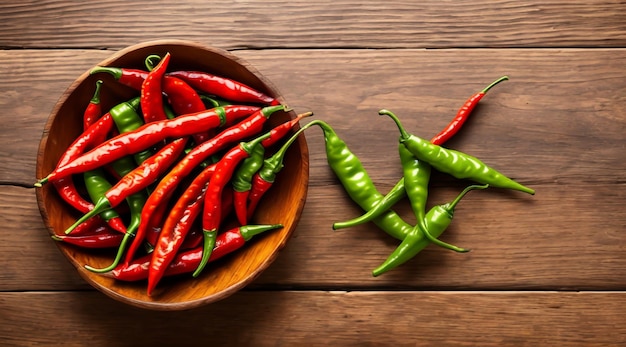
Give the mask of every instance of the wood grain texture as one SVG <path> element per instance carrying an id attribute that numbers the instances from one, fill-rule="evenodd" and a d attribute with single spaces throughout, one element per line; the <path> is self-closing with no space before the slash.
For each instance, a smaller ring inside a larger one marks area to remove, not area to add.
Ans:
<path id="1" fill-rule="evenodd" d="M 120 48 L 142 41 L 158 39 L 190 39 L 227 49 L 310 48 L 439 48 L 462 47 L 624 47 L 626 43 L 626 6 L 623 1 L 609 0 L 581 1 L 515 1 L 509 0 L 487 1 L 409 1 L 403 0 L 362 2 L 353 0 L 331 1 L 210 1 L 190 0 L 155 4 L 149 1 L 126 2 L 117 0 L 96 3 L 77 1 L 47 0 L 43 1 L 4 1 L 0 6 L 0 46 L 12 48 Z"/>
<path id="2" fill-rule="evenodd" d="M 623 67 L 626 63 L 626 49 L 593 50 L 478 50 L 412 50 L 359 51 L 341 50 L 284 51 L 280 50 L 236 52 L 274 83 L 296 111 L 314 110 L 317 118 L 328 120 L 370 167 L 373 178 L 391 187 L 396 176 L 390 178 L 388 163 L 397 163 L 394 158 L 380 153 L 396 153 L 392 139 L 398 134 L 391 121 L 383 119 L 376 114 L 380 108 L 389 108 L 402 117 L 408 129 L 423 137 L 432 136 L 444 126 L 468 96 L 481 89 L 494 79 L 505 74 L 512 78 L 491 91 L 478 108 L 476 116 L 459 136 L 450 142 L 450 146 L 473 154 L 485 161 L 509 170 L 509 174 L 526 183 L 564 183 L 590 180 L 617 183 L 615 175 L 623 168 L 622 153 L 615 149 L 623 143 L 622 135 L 626 121 L 622 116 L 626 98 L 622 92 L 626 86 Z M 0 182 L 28 185 L 33 184 L 36 151 L 46 119 L 57 100 L 74 79 L 110 53 L 101 51 L 25 51 L 0 51 L 0 73 L 8 77 L 6 83 L 0 84 L 0 104 L 4 105 L 4 117 L 0 117 L 0 139 L 5 146 L 0 147 L 0 160 L 15 164 L 0 167 Z M 318 144 L 312 154 L 312 169 L 326 166 L 322 148 Z M 527 160 L 532 159 L 535 172 L 522 176 L 522 170 L 532 169 L 519 157 L 520 153 Z M 329 181 L 327 176 L 314 179 L 312 184 Z M 378 141 L 376 151 L 371 150 L 371 141 Z M 591 176 L 588 169 L 597 170 Z M 21 75 L 10 74 L 17 70 Z"/>
<path id="3" fill-rule="evenodd" d="M 5 346 L 55 345 L 61 340 L 65 346 L 147 346 L 162 345 L 193 346 L 210 341 L 211 346 L 338 346 L 486 346 L 619 346 L 626 342 L 626 330 L 621 322 L 626 305 L 626 294 L 611 292 L 563 293 L 545 292 L 320 292 L 273 291 L 269 292 L 241 292 L 221 302 L 190 311 L 176 312 L 147 312 L 114 302 L 99 293 L 88 292 L 14 293 L 0 293 L 0 338 Z"/>

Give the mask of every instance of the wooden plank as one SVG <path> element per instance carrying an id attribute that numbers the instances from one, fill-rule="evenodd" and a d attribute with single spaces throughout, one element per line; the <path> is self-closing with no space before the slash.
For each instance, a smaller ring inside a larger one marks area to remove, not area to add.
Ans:
<path id="1" fill-rule="evenodd" d="M 622 135 L 626 119 L 623 114 L 625 101 L 621 92 L 626 86 L 623 67 L 626 63 L 626 50 L 618 49 L 600 50 L 478 50 L 383 50 L 241 51 L 235 53 L 253 64 L 282 91 L 287 101 L 298 111 L 313 110 L 318 117 L 331 123 L 370 168 L 373 178 L 390 187 L 398 175 L 389 173 L 389 163 L 397 163 L 394 157 L 382 153 L 395 153 L 394 140 L 398 133 L 391 122 L 376 115 L 379 108 L 389 108 L 403 118 L 406 126 L 420 136 L 428 137 L 442 129 L 465 99 L 505 73 L 512 79 L 492 90 L 477 111 L 477 116 L 450 146 L 473 154 L 525 183 L 578 183 L 582 180 L 613 182 L 623 170 Z M 35 157 L 42 130 L 49 113 L 59 97 L 72 80 L 110 54 L 102 51 L 24 51 L 0 51 L 0 73 L 8 78 L 0 87 L 0 101 L 8 117 L 0 117 L 0 161 L 11 164 L 0 167 L 0 181 L 30 187 L 34 181 Z M 313 168 L 325 165 L 323 153 L 318 143 L 311 154 Z M 326 177 L 312 181 L 313 185 L 329 181 Z"/>
<path id="2" fill-rule="evenodd" d="M 559 292 L 287 292 L 242 292 L 215 304 L 184 312 L 150 312 L 123 305 L 100 294 L 91 292 L 0 293 L 0 338 L 5 346 L 52 345 L 61 341 L 68 346 L 148 346 L 161 345 L 196 346 L 199 341 L 210 341 L 212 346 L 275 346 L 279 345 L 336 346 L 557 346 L 616 346 L 626 344 L 626 329 L 623 324 L 623 313 L 626 308 L 626 294 L 611 292 L 567 293 Z"/>
<path id="3" fill-rule="evenodd" d="M 615 0 L 573 1 L 502 0 L 494 1 L 405 1 L 401 0 L 368 2 L 350 0 L 313 2 L 307 1 L 276 2 L 258 1 L 207 1 L 193 0 L 172 2 L 155 6 L 150 1 L 108 1 L 95 4 L 84 2 L 52 0 L 31 2 L 5 1 L 0 6 L 0 46 L 14 48 L 119 48 L 141 41 L 158 39 L 179 38 L 213 44 L 226 49 L 309 48 L 425 48 L 474 47 L 624 47 L 626 42 L 626 9 L 623 2 Z"/>

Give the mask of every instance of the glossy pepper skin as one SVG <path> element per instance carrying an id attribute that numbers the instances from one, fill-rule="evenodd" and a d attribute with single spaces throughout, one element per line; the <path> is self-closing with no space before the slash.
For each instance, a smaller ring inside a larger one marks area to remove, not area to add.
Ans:
<path id="1" fill-rule="evenodd" d="M 83 248 L 101 249 L 104 248 L 114 248 L 119 247 L 125 235 L 118 232 L 114 231 L 104 224 L 95 228 L 92 232 L 80 235 L 53 235 L 51 236 L 53 240 L 70 244 Z"/>
<path id="2" fill-rule="evenodd" d="M 488 166 L 478 159 L 467 154 L 435 145 L 414 135 L 407 133 L 402 126 L 400 120 L 391 112 L 387 110 L 380 110 L 379 114 L 388 116 L 393 119 L 401 133 L 399 141 L 418 159 L 428 163 L 437 170 L 451 175 L 456 178 L 461 179 L 469 179 L 482 184 L 488 184 L 493 187 L 517 190 L 530 194 L 535 194 L 534 190 L 526 187 L 514 181 L 492 168 Z"/>
<path id="3" fill-rule="evenodd" d="M 252 180 L 256 172 L 262 167 L 265 153 L 265 149 L 262 144 L 258 144 L 253 148 L 249 157 L 244 159 L 233 175 L 231 182 L 233 193 L 234 207 L 236 217 L 240 225 L 246 225 L 248 220 L 248 212 L 247 210 L 249 194 L 252 187 Z"/>
<path id="4" fill-rule="evenodd" d="M 37 182 L 35 186 L 41 186 L 48 181 L 98 168 L 124 156 L 131 155 L 146 149 L 166 139 L 186 137 L 195 133 L 219 127 L 229 120 L 241 119 L 261 109 L 254 106 L 247 106 L 235 105 L 221 107 L 193 114 L 178 117 L 174 119 L 149 123 L 133 131 L 122 134 L 105 141 L 90 151 L 63 165 L 58 166 L 52 173 Z"/>
<path id="5" fill-rule="evenodd" d="M 225 232 L 219 234 L 216 240 L 214 248 L 208 261 L 213 262 L 241 248 L 256 235 L 271 230 L 277 229 L 283 226 L 278 224 L 276 225 L 260 225 L 236 227 Z M 130 263 L 120 265 L 113 270 L 102 275 L 124 281 L 138 281 L 147 279 L 149 275 L 149 269 L 151 258 L 151 254 L 135 259 Z M 163 276 L 171 276 L 189 273 L 193 272 L 199 265 L 203 254 L 203 247 L 201 246 L 177 254 L 167 268 Z"/>
<path id="6" fill-rule="evenodd" d="M 154 69 L 150 71 L 141 86 L 141 107 L 145 122 L 148 123 L 167 119 L 163 107 L 163 99 L 162 95 L 163 89 L 162 85 L 164 76 L 170 60 L 171 55 L 167 52 Z"/>
<path id="7" fill-rule="evenodd" d="M 100 98 L 100 94 L 101 86 L 103 82 L 102 80 L 96 81 L 96 86 L 94 94 L 87 107 L 84 113 L 83 118 L 83 131 L 87 129 L 99 119 L 102 115 L 101 111 Z"/>
<path id="8" fill-rule="evenodd" d="M 176 71 L 169 73 L 169 76 L 177 77 L 183 80 L 196 89 L 211 95 L 215 95 L 234 102 L 245 103 L 253 103 L 265 105 L 278 105 L 279 101 L 249 86 L 232 79 L 225 78 L 204 72 L 196 71 Z"/>
<path id="9" fill-rule="evenodd" d="M 214 246 L 216 237 L 218 233 L 221 221 L 222 210 L 222 193 L 224 189 L 228 184 L 238 164 L 244 159 L 250 156 L 253 148 L 262 141 L 270 136 L 269 132 L 248 142 L 243 142 L 226 153 L 216 164 L 215 172 L 208 183 L 204 204 L 202 219 L 202 226 L 204 237 L 204 246 L 203 255 L 200 264 L 192 276 L 196 277 L 200 274 L 207 263 Z"/>
<path id="10" fill-rule="evenodd" d="M 204 200 L 206 190 L 208 183 L 215 171 L 216 165 L 211 165 L 202 170 L 187 187 L 168 214 L 156 243 L 151 257 L 147 292 L 149 296 L 153 290 L 164 275 L 167 268 L 181 247 L 197 216 L 200 214 Z"/>
<path id="11" fill-rule="evenodd" d="M 111 183 L 106 179 L 106 175 L 102 169 L 89 170 L 83 174 L 86 189 L 92 201 L 96 201 L 105 194 L 105 192 L 111 188 Z M 112 209 L 102 211 L 99 215 L 105 221 L 115 230 L 124 234 L 126 233 L 127 229 L 117 212 Z M 73 228 L 66 230 L 66 234 L 69 234 Z M 76 228 L 76 225 L 72 226 Z"/>
<path id="12" fill-rule="evenodd" d="M 324 134 L 327 162 L 352 200 L 365 210 L 369 210 L 375 206 L 383 199 L 383 195 L 378 192 L 374 184 L 364 168 L 359 158 L 349 149 L 347 145 L 337 134 L 331 126 L 320 120 L 314 120 L 306 125 L 317 125 L 323 130 Z M 400 240 L 414 228 L 407 223 L 394 211 L 389 210 L 373 220 L 374 224 L 391 236 Z"/>
<path id="13" fill-rule="evenodd" d="M 450 139 L 463 125 L 479 102 L 491 88 L 503 81 L 508 80 L 508 76 L 503 76 L 496 80 L 479 92 L 471 96 L 458 111 L 454 119 L 448 124 L 446 128 L 432 138 L 430 142 L 439 145 L 440 145 Z"/>
<path id="14" fill-rule="evenodd" d="M 429 164 L 417 159 L 413 155 L 403 144 L 399 144 L 398 149 L 402 167 L 406 194 L 409 199 L 411 206 L 417 221 L 417 227 L 419 230 L 421 223 L 425 217 L 431 168 Z M 422 230 L 430 241 L 442 247 L 450 249 L 459 252 L 465 252 L 468 250 L 443 242 L 428 232 L 428 228 Z"/>
<path id="15" fill-rule="evenodd" d="M 439 237 L 447 228 L 450 224 L 453 218 L 455 208 L 462 198 L 470 191 L 476 189 L 485 189 L 489 185 L 474 185 L 468 187 L 459 194 L 452 202 L 442 205 L 438 205 L 429 210 L 425 217 L 404 239 L 401 243 L 384 262 L 380 266 L 373 270 L 372 275 L 376 277 L 408 261 L 431 243 L 422 231 L 426 230 L 435 237 Z"/>

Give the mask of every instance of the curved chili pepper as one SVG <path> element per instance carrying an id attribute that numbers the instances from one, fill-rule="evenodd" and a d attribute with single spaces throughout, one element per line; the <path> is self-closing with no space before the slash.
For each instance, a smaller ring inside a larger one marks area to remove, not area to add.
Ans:
<path id="1" fill-rule="evenodd" d="M 204 72 L 196 71 L 173 71 L 167 75 L 174 76 L 183 80 L 196 89 L 206 93 L 214 95 L 234 102 L 249 103 L 256 103 L 266 105 L 277 105 L 281 103 L 278 100 L 235 80 L 218 76 Z"/>
<path id="2" fill-rule="evenodd" d="M 142 85 L 148 75 L 148 72 L 143 70 L 135 69 L 113 67 L 97 66 L 90 70 L 90 74 L 93 75 L 99 73 L 106 73 L 112 76 L 116 81 L 137 91 L 141 91 Z"/>
<path id="3" fill-rule="evenodd" d="M 261 144 L 264 148 L 268 148 L 272 146 L 279 141 L 283 139 L 286 134 L 290 131 L 303 119 L 308 117 L 313 116 L 313 112 L 307 112 L 296 115 L 297 116 L 289 121 L 283 123 L 271 129 L 270 133 L 270 137 L 262 141 Z"/>
<path id="4" fill-rule="evenodd" d="M 247 207 L 248 203 L 248 198 L 252 184 L 252 179 L 257 171 L 262 167 L 265 153 L 265 149 L 262 144 L 258 144 L 253 148 L 249 157 L 244 159 L 237 169 L 232 178 L 231 183 L 233 194 L 233 203 L 236 217 L 240 225 L 246 225 L 248 217 Z"/>
<path id="5" fill-rule="evenodd" d="M 278 174 L 284 166 L 283 162 L 287 151 L 300 134 L 313 125 L 318 124 L 314 121 L 304 126 L 296 132 L 271 156 L 264 160 L 260 169 L 252 177 L 249 194 L 249 200 L 247 210 L 247 218 L 250 219 L 256 210 L 259 203 L 264 195 L 272 186 Z"/>
<path id="6" fill-rule="evenodd" d="M 455 118 L 450 122 L 446 128 L 436 135 L 430 142 L 440 145 L 450 139 L 466 121 L 473 110 L 479 102 L 490 89 L 502 81 L 508 80 L 508 76 L 503 76 L 493 82 L 481 91 L 471 96 L 458 111 Z"/>
<path id="7" fill-rule="evenodd" d="M 187 234 L 180 249 L 191 249 L 196 247 L 200 245 L 203 241 L 203 233 L 201 228 L 192 228 Z M 233 196 L 232 191 L 228 190 L 223 191 L 221 206 L 222 204 L 221 214 L 222 212 L 221 221 L 223 222 L 231 212 L 233 208 Z"/>
<path id="8" fill-rule="evenodd" d="M 470 191 L 476 189 L 485 189 L 490 185 L 473 185 L 464 189 L 452 202 L 442 205 L 438 205 L 430 209 L 423 220 L 407 235 L 401 243 L 381 265 L 373 270 L 372 274 L 376 277 L 404 263 L 412 258 L 430 243 L 428 239 L 423 237 L 425 233 L 420 231 L 427 230 L 433 237 L 439 237 L 447 228 L 450 224 L 453 218 L 456 206 L 465 195 Z"/>
<path id="9" fill-rule="evenodd" d="M 241 248 L 255 236 L 266 231 L 277 229 L 283 226 L 279 224 L 274 225 L 256 225 L 236 227 L 218 235 L 216 240 L 215 245 L 208 262 L 213 262 Z M 115 269 L 102 275 L 124 281 L 136 281 L 148 279 L 151 254 L 135 259 L 130 264 L 120 265 Z M 164 276 L 171 276 L 193 272 L 197 268 L 201 261 L 203 253 L 203 247 L 200 246 L 187 251 L 178 253 L 167 267 Z"/>
<path id="10" fill-rule="evenodd" d="M 197 92 L 190 86 L 181 79 L 173 77 L 163 78 L 163 89 L 167 96 L 169 103 L 176 114 L 181 115 L 200 112 L 206 109 L 204 103 L 200 98 Z M 213 134 L 206 132 L 193 134 L 192 136 L 196 144 L 201 144 L 210 138 Z"/>
<path id="11" fill-rule="evenodd" d="M 58 241 L 70 244 L 84 248 L 112 248 L 119 247 L 125 235 L 118 232 L 114 231 L 105 225 L 100 225 L 89 234 L 77 235 L 51 235 L 52 239 Z"/>
<path id="12" fill-rule="evenodd" d="M 66 230 L 66 234 L 79 224 L 95 215 L 103 212 L 117 206 L 130 196 L 139 192 L 155 181 L 159 176 L 164 173 L 180 155 L 183 151 L 187 138 L 180 138 L 168 144 L 147 160 L 124 175 L 121 180 L 104 192 L 102 196 L 97 200 L 93 209 L 85 214 Z"/>
<path id="13" fill-rule="evenodd" d="M 100 92 L 101 86 L 103 82 L 102 80 L 96 80 L 96 88 L 94 94 L 91 99 L 84 113 L 83 120 L 83 130 L 87 129 L 93 124 L 102 116 L 101 110 L 100 99 Z"/>
<path id="14" fill-rule="evenodd" d="M 163 276 L 167 267 L 174 257 L 180 248 L 193 223 L 200 212 L 204 199 L 205 193 L 208 183 L 215 171 L 217 165 L 211 165 L 200 172 L 185 190 L 177 201 L 165 220 L 164 224 L 154 250 L 150 265 L 148 285 L 148 296 Z"/>
<path id="15" fill-rule="evenodd" d="M 169 199 L 173 191 L 178 185 L 182 179 L 188 175 L 193 169 L 197 167 L 207 158 L 221 150 L 231 143 L 238 141 L 258 133 L 262 130 L 263 126 L 272 114 L 278 111 L 286 109 L 283 105 L 265 107 L 261 109 L 257 107 L 255 112 L 235 126 L 226 129 L 211 139 L 195 147 L 168 172 L 161 180 L 150 196 L 142 212 L 142 218 L 147 221 L 156 207 L 163 201 Z M 144 222 L 140 227 L 134 241 L 130 247 L 125 260 L 127 263 L 131 261 L 134 254 L 145 237 L 146 229 L 143 227 L 149 224 Z"/>
<path id="16" fill-rule="evenodd" d="M 260 107 L 252 106 L 233 105 L 216 108 L 193 114 L 181 116 L 174 119 L 148 123 L 133 131 L 119 135 L 102 143 L 90 151 L 63 165 L 58 166 L 54 171 L 44 178 L 38 181 L 35 185 L 40 186 L 46 182 L 100 167 L 124 156 L 131 155 L 146 149 L 164 139 L 185 137 L 201 131 L 206 131 L 220 126 L 229 120 L 240 119 L 260 110 Z"/>
<path id="17" fill-rule="evenodd" d="M 400 132 L 400 137 L 399 141 L 406 146 L 417 159 L 425 161 L 438 171 L 449 174 L 458 179 L 469 179 L 482 184 L 488 184 L 493 187 L 517 190 L 533 195 L 535 191 L 520 184 L 509 178 L 492 168 L 488 166 L 478 159 L 467 154 L 435 145 L 414 135 L 408 133 L 403 127 L 398 117 L 388 110 L 381 110 L 378 114 L 389 116 L 396 124 Z"/>
<path id="18" fill-rule="evenodd" d="M 248 142 L 243 142 L 228 151 L 216 165 L 214 173 L 207 186 L 202 219 L 202 226 L 204 237 L 204 246 L 202 259 L 198 267 L 193 274 L 193 277 L 197 277 L 204 268 L 209 258 L 214 246 L 216 237 L 218 232 L 222 214 L 221 209 L 222 193 L 224 188 L 230 180 L 238 164 L 245 158 L 249 156 L 253 148 L 262 141 L 270 136 L 269 132 Z"/>
<path id="19" fill-rule="evenodd" d="M 141 107 L 145 122 L 148 123 L 167 119 L 163 109 L 162 86 L 162 81 L 170 60 L 170 54 L 166 53 L 164 57 L 160 61 L 153 70 L 149 72 L 142 84 L 141 89 Z"/>

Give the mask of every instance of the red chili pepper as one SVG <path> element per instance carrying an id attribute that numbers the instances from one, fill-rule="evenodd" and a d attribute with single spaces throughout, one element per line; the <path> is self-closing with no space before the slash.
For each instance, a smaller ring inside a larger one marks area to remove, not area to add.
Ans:
<path id="1" fill-rule="evenodd" d="M 163 225 L 162 223 L 164 218 L 165 212 L 169 205 L 165 202 L 158 205 L 148 220 L 144 220 L 142 216 L 142 224 L 146 223 L 146 237 L 145 237 L 147 244 L 145 245 L 149 253 L 153 251 L 156 244 L 160 235 Z M 142 214 L 143 216 L 143 209 Z"/>
<path id="2" fill-rule="evenodd" d="M 197 90 L 235 102 L 250 103 L 257 103 L 265 105 L 277 105 L 281 103 L 278 100 L 259 91 L 249 86 L 235 80 L 218 76 L 204 72 L 194 71 L 173 71 L 167 75 L 178 77 L 185 81 Z"/>
<path id="3" fill-rule="evenodd" d="M 152 291 L 163 276 L 167 267 L 177 253 L 184 241 L 186 236 L 199 213 L 203 203 L 206 189 L 208 183 L 215 171 L 216 165 L 211 165 L 204 169 L 190 184 L 177 201 L 165 220 L 161 233 L 154 249 L 150 266 L 147 292 L 149 296 Z"/>
<path id="4" fill-rule="evenodd" d="M 456 116 L 448 125 L 445 129 L 431 139 L 431 143 L 444 143 L 454 135 L 461 127 L 468 118 L 475 107 L 484 96 L 492 87 L 505 80 L 509 80 L 507 76 L 503 76 L 492 83 L 481 91 L 471 96 L 458 111 Z"/>
<path id="5" fill-rule="evenodd" d="M 184 149 L 188 138 L 181 138 L 171 142 L 165 146 L 155 154 L 143 162 L 127 174 L 104 194 L 104 196 L 98 200 L 92 210 L 86 213 L 64 232 L 69 234 L 76 226 L 108 209 L 116 207 L 130 196 L 143 190 L 155 181 L 159 176 L 165 172 L 180 155 Z"/>
<path id="6" fill-rule="evenodd" d="M 121 134 L 102 143 L 90 151 L 63 165 L 59 165 L 54 171 L 44 178 L 38 181 L 35 185 L 40 186 L 51 180 L 54 180 L 74 174 L 98 168 L 124 156 L 135 154 L 150 147 L 165 139 L 186 137 L 195 133 L 212 129 L 220 126 L 228 120 L 235 119 L 240 119 L 260 110 L 260 107 L 235 105 L 216 108 L 197 113 L 181 116 L 174 119 L 158 121 L 146 124 L 136 130 Z"/>
<path id="7" fill-rule="evenodd" d="M 201 244 L 203 240 L 203 233 L 201 228 L 192 228 L 188 233 L 180 248 L 182 250 L 186 250 L 190 249 L 195 248 Z M 234 206 L 233 201 L 233 196 L 232 191 L 228 190 L 224 190 L 222 197 L 222 214 L 221 218 L 222 222 L 225 220 L 232 211 Z"/>
<path id="8" fill-rule="evenodd" d="M 213 262 L 241 248 L 247 242 L 255 236 L 263 232 L 283 227 L 279 223 L 277 225 L 258 225 L 237 227 L 224 232 L 217 236 L 214 249 L 208 261 Z M 113 270 L 102 275 L 124 281 L 138 281 L 147 279 L 149 275 L 149 269 L 152 255 L 150 254 L 136 259 L 127 264 L 121 264 Z M 200 246 L 187 251 L 178 253 L 174 258 L 165 271 L 164 276 L 172 276 L 191 272 L 198 267 L 202 259 L 203 251 L 203 247 Z"/>
<path id="9" fill-rule="evenodd" d="M 203 256 L 200 264 L 193 274 L 195 278 L 201 273 L 207 262 L 213 249 L 220 224 L 222 213 L 221 209 L 222 193 L 225 187 L 229 182 L 238 164 L 244 159 L 249 156 L 253 148 L 262 141 L 270 136 L 269 132 L 249 142 L 243 142 L 226 153 L 216 165 L 215 171 L 207 186 L 203 212 L 202 225 L 204 237 L 204 247 Z"/>
<path id="10" fill-rule="evenodd" d="M 115 231 L 105 225 L 101 225 L 87 234 L 75 235 L 52 235 L 52 239 L 85 248 L 115 248 L 121 245 L 124 234 Z"/>
<path id="11" fill-rule="evenodd" d="M 163 108 L 162 87 L 163 78 L 170 60 L 170 54 L 166 53 L 165 55 L 153 70 L 149 72 L 142 84 L 141 89 L 141 107 L 145 122 L 148 123 L 167 119 Z"/>
<path id="12" fill-rule="evenodd" d="M 203 102 L 195 89 L 194 89 L 181 79 L 174 77 L 168 76 L 163 79 L 163 91 L 166 93 L 169 103 L 176 114 L 181 115 L 200 112 L 205 110 L 206 108 Z M 213 136 L 208 132 L 203 132 L 201 133 L 193 134 L 194 141 L 198 144 L 201 144 Z"/>
<path id="13" fill-rule="evenodd" d="M 102 115 L 101 111 L 100 98 L 100 89 L 102 84 L 102 80 L 98 80 L 96 83 L 96 88 L 94 94 L 89 103 L 84 113 L 83 118 L 83 130 L 86 130 L 99 119 Z"/>

